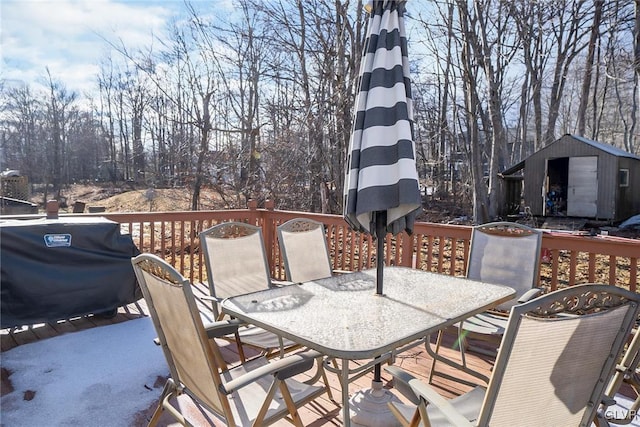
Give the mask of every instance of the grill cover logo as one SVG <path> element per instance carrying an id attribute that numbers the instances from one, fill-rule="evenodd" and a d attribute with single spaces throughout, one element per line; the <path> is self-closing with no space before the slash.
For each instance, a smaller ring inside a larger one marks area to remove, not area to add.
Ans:
<path id="1" fill-rule="evenodd" d="M 53 247 L 70 247 L 72 238 L 71 234 L 45 234 L 44 239 L 45 245 L 50 248 Z"/>

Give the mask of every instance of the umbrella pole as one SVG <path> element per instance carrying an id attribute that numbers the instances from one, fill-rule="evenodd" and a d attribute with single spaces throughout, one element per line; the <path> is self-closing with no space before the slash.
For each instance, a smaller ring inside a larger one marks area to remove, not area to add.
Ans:
<path id="1" fill-rule="evenodd" d="M 376 233 L 377 245 L 376 268 L 376 292 L 379 296 L 383 294 L 383 282 L 384 260 L 385 257 L 384 248 L 386 232 L 386 212 L 377 211 L 376 214 Z"/>
<path id="2" fill-rule="evenodd" d="M 384 265 L 385 251 L 384 251 L 386 231 L 386 211 L 378 211 L 376 214 L 376 240 L 377 245 L 376 268 L 376 295 L 383 296 L 383 279 Z M 374 369 L 374 377 L 373 381 L 376 382 L 381 383 L 381 364 L 375 364 Z"/>
<path id="3" fill-rule="evenodd" d="M 363 426 L 371 427 L 384 426 L 398 426 L 400 425 L 388 407 L 388 402 L 392 401 L 398 403 L 402 403 L 394 394 L 384 388 L 381 376 L 381 363 L 374 364 L 374 376 L 370 389 L 362 390 L 356 393 L 350 400 L 350 408 L 349 415 L 354 424 L 360 427 Z M 376 296 L 383 297 L 383 276 L 385 260 L 386 211 L 377 211 L 374 213 L 376 246 L 377 250 L 376 254 Z"/>

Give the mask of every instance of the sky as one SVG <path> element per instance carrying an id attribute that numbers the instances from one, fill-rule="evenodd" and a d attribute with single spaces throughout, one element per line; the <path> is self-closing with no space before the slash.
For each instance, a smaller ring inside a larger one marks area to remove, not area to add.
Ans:
<path id="1" fill-rule="evenodd" d="M 185 8 L 183 0 L 0 0 L 0 55 L 2 59 L 0 70 L 0 78 L 10 84 L 22 81 L 31 85 L 43 84 L 47 79 L 46 67 L 50 70 L 53 80 L 63 83 L 69 91 L 75 91 L 81 96 L 88 92 L 95 92 L 99 65 L 109 54 L 115 59 L 121 55 L 111 49 L 105 39 L 117 45 L 123 43 L 131 50 L 150 46 L 156 36 L 162 36 L 170 22 L 183 16 Z M 214 1 L 194 0 L 194 4 L 207 5 Z"/>

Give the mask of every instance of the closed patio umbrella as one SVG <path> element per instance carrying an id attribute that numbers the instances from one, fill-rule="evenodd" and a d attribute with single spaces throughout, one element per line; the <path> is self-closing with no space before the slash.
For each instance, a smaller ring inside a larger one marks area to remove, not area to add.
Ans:
<path id="1" fill-rule="evenodd" d="M 389 232 L 395 235 L 404 230 L 411 234 L 415 219 L 421 207 L 421 200 L 415 158 L 415 146 L 413 138 L 413 110 L 404 17 L 406 0 L 374 0 L 366 5 L 369 16 L 367 36 L 361 64 L 358 89 L 356 97 L 354 124 L 348 153 L 344 200 L 344 218 L 354 230 L 371 234 L 377 240 L 376 285 L 376 294 L 383 295 L 384 237 Z M 375 368 L 372 390 L 357 394 L 351 399 L 352 406 L 366 407 L 376 405 L 386 407 L 386 401 L 394 396 L 382 389 L 380 367 L 378 363 Z M 369 411 L 360 409 L 357 413 L 357 422 L 366 425 L 380 425 L 381 417 L 379 410 L 370 411 L 375 415 L 363 417 Z"/>
<path id="2" fill-rule="evenodd" d="M 406 37 L 403 17 L 406 1 L 376 0 L 367 5 L 370 12 L 367 36 L 361 64 L 358 92 L 356 98 L 354 125 L 350 141 L 345 184 L 344 217 L 354 230 L 369 233 L 377 239 L 378 246 L 377 259 L 378 274 L 377 293 L 382 294 L 383 243 L 387 231 L 395 235 L 404 230 L 411 234 L 415 219 L 421 206 L 421 200 L 415 158 L 415 147 L 413 139 L 413 113 Z"/>

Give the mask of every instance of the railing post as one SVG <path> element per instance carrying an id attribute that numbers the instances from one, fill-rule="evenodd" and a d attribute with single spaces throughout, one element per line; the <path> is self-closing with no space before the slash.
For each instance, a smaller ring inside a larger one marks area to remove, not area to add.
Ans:
<path id="1" fill-rule="evenodd" d="M 247 202 L 247 207 L 249 211 L 250 211 L 248 216 L 249 222 L 250 224 L 258 226 L 261 225 L 258 220 L 258 213 L 257 209 L 258 205 L 257 200 L 251 199 L 250 198 Z"/>
<path id="2" fill-rule="evenodd" d="M 406 232 L 401 232 L 402 240 L 402 248 L 401 261 L 401 265 L 407 267 L 414 267 L 413 262 L 413 243 L 414 239 L 412 235 L 407 234 Z"/>
<path id="3" fill-rule="evenodd" d="M 267 256 L 272 277 L 279 279 L 279 275 L 276 272 L 276 261 L 275 263 L 276 250 L 275 246 L 277 242 L 275 237 L 276 233 L 275 226 L 272 215 L 268 214 L 274 211 L 275 204 L 273 200 L 265 200 L 265 207 L 267 212 L 263 211 L 262 222 L 263 235 Z"/>
<path id="4" fill-rule="evenodd" d="M 48 200 L 46 204 L 46 218 L 49 219 L 58 219 L 59 205 L 58 201 L 56 200 Z"/>

